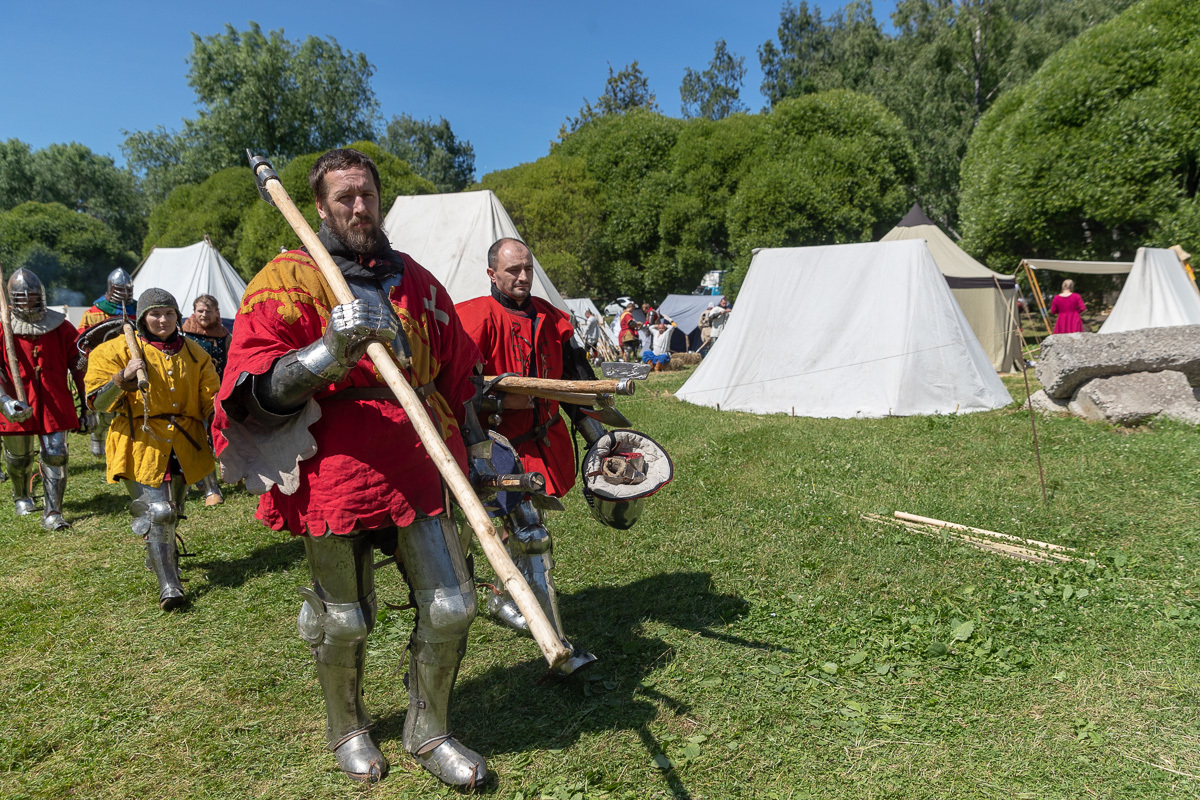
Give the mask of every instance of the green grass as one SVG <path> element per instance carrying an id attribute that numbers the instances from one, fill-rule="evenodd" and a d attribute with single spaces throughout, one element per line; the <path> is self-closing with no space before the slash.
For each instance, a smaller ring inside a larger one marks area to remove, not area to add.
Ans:
<path id="1" fill-rule="evenodd" d="M 1169 423 L 1129 432 L 1069 418 L 1038 419 L 1050 498 L 1043 506 L 1026 414 L 1019 407 L 968 416 L 847 421 L 758 416 L 692 407 L 671 397 L 688 373 L 658 374 L 622 407 L 636 427 L 660 439 L 676 461 L 676 481 L 651 500 L 634 530 L 616 532 L 591 521 L 577 490 L 552 522 L 568 634 L 601 657 L 594 669 L 569 682 L 537 684 L 545 671 L 534 644 L 479 617 L 472 629 L 452 715 L 455 732 L 490 759 L 494 798 L 658 798 L 1187 797 L 1199 790 L 1200 760 L 1200 452 L 1198 431 Z M 75 529 L 52 534 L 0 507 L 0 796 L 11 798 L 340 797 L 417 798 L 452 794 L 410 763 L 399 744 L 407 696 L 398 672 L 412 613 L 384 610 L 370 642 L 366 696 L 393 773 L 370 790 L 343 778 L 323 745 L 323 711 L 308 649 L 294 632 L 299 587 L 308 581 L 301 543 L 253 521 L 253 497 L 235 492 L 216 510 L 193 502 L 181 531 L 196 555 L 183 561 L 191 605 L 184 613 L 162 614 L 118 487 L 106 486 L 82 439 L 74 436 L 67 510 Z M 859 514 L 899 509 L 1078 548 L 1096 557 L 1065 565 L 1029 565 L 863 521 Z M 406 594 L 394 568 L 378 573 L 380 599 L 402 604 Z"/>

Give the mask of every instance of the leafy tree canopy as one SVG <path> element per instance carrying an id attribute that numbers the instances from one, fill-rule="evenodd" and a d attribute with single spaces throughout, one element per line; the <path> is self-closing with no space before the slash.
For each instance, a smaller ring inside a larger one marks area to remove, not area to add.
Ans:
<path id="1" fill-rule="evenodd" d="M 239 239 L 235 267 L 248 279 L 279 253 L 281 248 L 294 250 L 301 244 L 282 214 L 274 207 L 264 202 L 256 202 L 244 214 L 237 235 Z M 433 193 L 437 190 L 430 182 L 415 174 L 407 163 L 387 152 L 374 142 L 360 141 L 347 146 L 361 151 L 374 160 L 379 171 L 382 186 L 381 214 L 386 214 L 396 196 Z M 315 230 L 319 224 L 319 218 L 308 182 L 308 173 L 325 150 L 299 155 L 278 172 L 281 183 Z M 252 187 L 253 179 L 247 167 L 244 172 Z M 232 253 L 224 253 L 228 259 Z"/>
<path id="2" fill-rule="evenodd" d="M 612 66 L 608 66 L 608 76 L 603 93 L 597 100 L 595 105 L 585 99 L 578 116 L 567 120 L 560 131 L 560 139 L 567 133 L 576 131 L 589 122 L 605 116 L 622 114 L 633 109 L 658 111 L 655 94 L 650 89 L 648 79 L 642 71 L 636 59 L 619 72 L 614 73 Z"/>
<path id="3" fill-rule="evenodd" d="M 285 39 L 283 29 L 265 33 L 253 21 L 244 33 L 227 24 L 224 33 L 206 37 L 194 36 L 187 77 L 201 107 L 197 118 L 184 120 L 182 131 L 157 130 L 128 133 L 123 148 L 130 166 L 145 177 L 145 190 L 155 201 L 164 199 L 177 184 L 198 182 L 222 168 L 243 163 L 246 149 L 284 162 L 305 153 L 327 150 L 350 141 L 373 137 L 378 105 L 369 81 L 375 69 L 362 53 L 343 50 L 333 38 L 324 39 L 311 36 L 298 43 Z"/>
<path id="4" fill-rule="evenodd" d="M 916 151 L 915 195 L 929 215 L 954 233 L 958 224 L 959 169 L 970 136 L 980 118 L 1002 93 L 1026 81 L 1047 57 L 1084 30 L 1128 7 L 1135 0 L 899 0 L 891 17 L 896 33 L 886 35 L 876 20 L 870 0 L 853 0 L 827 19 L 805 2 L 784 4 L 776 38 L 758 48 L 764 76 L 762 91 L 772 106 L 786 98 L 845 87 L 873 95 L 901 119 Z"/>
<path id="5" fill-rule="evenodd" d="M 184 184 L 173 189 L 166 199 L 151 212 L 149 219 L 149 230 L 142 249 L 143 259 L 155 247 L 178 247 L 191 245 L 208 235 L 216 250 L 231 256 L 237 253 L 241 238 L 240 226 L 244 216 L 252 205 L 260 200 L 253 176 L 247 166 L 237 166 L 221 170 L 199 184 Z"/>
<path id="6" fill-rule="evenodd" d="M 656 299 L 671 291 L 691 291 L 707 269 L 746 267 L 753 247 L 860 241 L 882 235 L 912 202 L 907 189 L 914 175 L 912 151 L 899 120 L 875 100 L 846 90 L 782 101 L 771 114 L 682 121 L 639 109 L 599 118 L 569 135 L 542 160 L 484 177 L 482 186 L 494 189 L 554 281 L 585 289 L 589 295 L 627 294 Z M 566 188 L 567 178 L 587 189 L 573 194 Z M 561 275 L 552 266 L 565 264 Z"/>
<path id="7" fill-rule="evenodd" d="M 137 262 L 111 229 L 95 218 L 78 212 L 58 203 L 42 203 L 30 201 L 0 213 L 0 260 L 6 275 L 23 266 L 34 271 L 48 288 L 50 300 L 60 302 L 90 300 L 104 290 L 106 274 L 116 267 L 131 269 Z M 81 293 L 75 297 L 64 296 L 64 290 Z"/>
<path id="8" fill-rule="evenodd" d="M 1107 23 L 1093 28 L 1052 57 L 1029 83 L 1001 97 L 979 124 L 963 166 L 963 211 L 966 246 L 978 257 L 1013 267 L 1022 256 L 1048 256 L 1065 258 L 1132 259 L 1136 246 L 1181 244 L 1194 252 L 1200 245 L 1200 130 L 1196 123 L 1196 103 L 1200 93 L 1200 6 L 1188 0 L 1146 0 Z"/>
<path id="9" fill-rule="evenodd" d="M 391 118 L 381 143 L 384 149 L 410 164 L 414 172 L 432 183 L 439 192 L 460 192 L 474 181 L 474 149 L 470 142 L 456 138 L 448 121 L 442 117 L 436 124 L 429 120 L 419 120 L 404 114 Z"/>
<path id="10" fill-rule="evenodd" d="M 745 75 L 744 57 L 737 57 L 728 51 L 725 39 L 720 39 L 714 45 L 714 55 L 707 70 L 698 72 L 688 68 L 680 88 L 683 118 L 702 117 L 713 120 L 723 119 L 735 113 L 749 110 L 740 99 L 740 92 Z"/>
<path id="11" fill-rule="evenodd" d="M 58 203 L 99 220 L 113 231 L 126 249 L 136 251 L 145 232 L 145 205 L 135 177 L 127 170 L 117 168 L 111 158 L 93 153 L 88 147 L 77 143 L 52 144 L 35 152 L 21 140 L 11 139 L 0 144 L 0 210 L 10 209 L 25 202 Z"/>

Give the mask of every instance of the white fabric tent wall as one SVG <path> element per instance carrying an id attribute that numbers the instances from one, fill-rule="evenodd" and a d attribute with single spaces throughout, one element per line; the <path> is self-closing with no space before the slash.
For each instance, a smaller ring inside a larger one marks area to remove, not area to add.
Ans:
<path id="1" fill-rule="evenodd" d="M 139 295 L 148 288 L 160 288 L 172 292 L 184 316 L 190 315 L 195 297 L 208 293 L 217 299 L 222 317 L 231 318 L 235 316 L 247 284 L 234 269 L 206 239 L 189 246 L 177 248 L 155 247 L 133 274 L 135 293 Z"/>
<path id="2" fill-rule="evenodd" d="M 936 264 L 950 286 L 954 297 L 996 371 L 1005 372 L 1022 367 L 1023 361 L 1020 341 L 1014 329 L 1017 292 L 1015 276 L 998 273 L 988 268 L 964 251 L 914 204 L 908 215 L 880 241 L 925 239 Z"/>
<path id="3" fill-rule="evenodd" d="M 1200 324 L 1200 295 L 1176 254 L 1169 249 L 1139 248 L 1125 284 L 1109 317 L 1101 327 L 1099 333 L 1112 333 L 1145 328 Z"/>
<path id="4" fill-rule="evenodd" d="M 841 418 L 962 413 L 1001 408 L 1012 401 L 969 326 L 923 240 L 912 240 L 800 248 L 778 248 L 757 250 L 727 326 L 710 353 L 676 395 L 687 402 L 730 410 Z"/>
<path id="5" fill-rule="evenodd" d="M 582 332 L 585 322 L 585 312 L 591 310 L 597 320 L 600 333 L 611 345 L 616 346 L 616 341 L 610 329 L 604 322 L 604 318 L 590 298 L 563 298 L 569 312 L 572 316 L 572 320 L 578 332 Z"/>
<path id="6" fill-rule="evenodd" d="M 500 238 L 522 239 L 509 215 L 493 192 L 483 191 L 397 197 L 384 221 L 383 227 L 394 249 L 407 254 L 432 273 L 444 286 L 455 303 L 489 295 L 491 284 L 486 272 L 488 248 Z M 561 295 L 553 285 L 535 255 L 532 294 L 547 300 L 564 311 L 569 311 Z"/>

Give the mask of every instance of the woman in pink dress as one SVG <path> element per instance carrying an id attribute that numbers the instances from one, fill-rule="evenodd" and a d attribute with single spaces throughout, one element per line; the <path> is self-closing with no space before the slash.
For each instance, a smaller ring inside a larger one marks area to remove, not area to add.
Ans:
<path id="1" fill-rule="evenodd" d="M 1080 295 L 1074 293 L 1074 283 L 1072 279 L 1063 280 L 1061 292 L 1052 299 L 1050 313 L 1057 315 L 1053 334 L 1075 333 L 1084 331 L 1081 314 L 1087 309 Z"/>

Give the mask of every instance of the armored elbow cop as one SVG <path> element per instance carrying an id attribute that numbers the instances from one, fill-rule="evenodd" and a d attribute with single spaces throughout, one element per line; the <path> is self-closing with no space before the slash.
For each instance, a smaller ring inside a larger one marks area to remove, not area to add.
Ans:
<path id="1" fill-rule="evenodd" d="M 663 447 L 645 434 L 631 430 L 612 430 L 601 437 L 590 447 L 581 464 L 584 496 L 594 517 L 603 524 L 621 530 L 627 530 L 635 524 L 640 516 L 646 498 L 657 492 L 673 479 L 673 463 Z"/>

